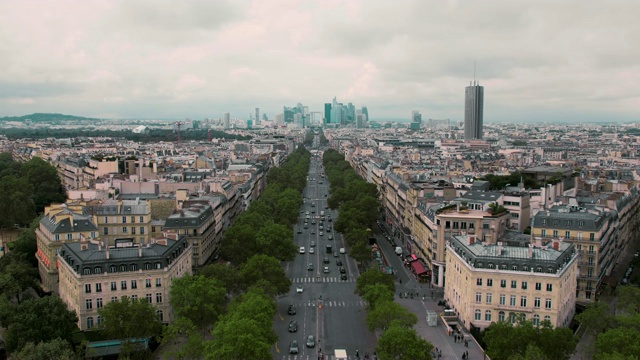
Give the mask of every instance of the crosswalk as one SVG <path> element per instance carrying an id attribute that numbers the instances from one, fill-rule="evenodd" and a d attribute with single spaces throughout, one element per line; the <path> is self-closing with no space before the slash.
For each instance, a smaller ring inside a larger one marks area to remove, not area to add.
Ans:
<path id="1" fill-rule="evenodd" d="M 319 359 L 319 358 L 316 352 L 312 352 L 314 353 L 311 355 L 306 354 L 298 355 L 281 355 L 281 357 L 280 358 L 276 357 L 276 359 L 287 360 L 315 360 Z M 324 356 L 324 360 L 345 360 L 343 359 L 352 360 L 357 360 L 357 358 L 354 356 L 349 355 L 347 358 L 336 358 L 332 353 L 331 355 L 325 354 Z M 362 355 L 359 359 L 361 360 L 363 359 Z"/>
<path id="2" fill-rule="evenodd" d="M 347 280 L 341 280 L 339 276 L 334 277 L 299 277 L 291 279 L 292 283 L 296 284 L 301 283 L 325 283 L 340 282 L 344 283 L 351 282 L 356 282 L 356 278 L 349 276 L 348 275 Z"/>
<path id="3" fill-rule="evenodd" d="M 322 303 L 323 307 L 329 307 L 336 308 L 340 307 L 349 308 L 363 308 L 367 306 L 366 301 L 359 300 L 357 301 L 337 301 L 324 300 Z M 318 302 L 309 300 L 304 302 L 294 302 L 291 304 L 298 308 L 305 307 L 314 307 L 318 306 Z"/>

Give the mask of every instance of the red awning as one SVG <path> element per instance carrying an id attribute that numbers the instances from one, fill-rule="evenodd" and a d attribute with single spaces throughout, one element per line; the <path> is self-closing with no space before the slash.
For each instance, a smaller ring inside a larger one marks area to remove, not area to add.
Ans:
<path id="1" fill-rule="evenodd" d="M 414 261 L 419 259 L 417 257 L 415 254 L 411 254 L 411 257 Z"/>
<path id="2" fill-rule="evenodd" d="M 427 271 L 423 265 L 418 261 L 415 261 L 411 263 L 411 266 L 413 271 L 416 275 L 420 275 L 427 272 Z"/>

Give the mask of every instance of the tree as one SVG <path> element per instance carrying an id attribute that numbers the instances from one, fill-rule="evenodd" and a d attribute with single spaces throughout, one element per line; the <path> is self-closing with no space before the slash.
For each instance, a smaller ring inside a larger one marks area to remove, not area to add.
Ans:
<path id="1" fill-rule="evenodd" d="M 268 342 L 265 338 L 261 336 L 262 330 L 259 323 L 255 320 L 241 317 L 230 317 L 232 318 L 222 320 L 216 325 L 213 331 L 213 340 L 206 343 L 205 348 L 205 359 L 210 360 L 242 360 L 246 359 L 265 360 L 269 360 L 273 358 L 271 351 L 272 343 Z"/>
<path id="2" fill-rule="evenodd" d="M 38 274 L 38 270 L 34 267 L 26 260 L 27 254 L 11 252 L 0 259 L 0 293 L 1 293 L 8 297 L 16 299 L 18 303 L 20 303 L 22 293 L 35 285 Z"/>
<path id="3" fill-rule="evenodd" d="M 22 165 L 20 170 L 22 177 L 30 183 L 34 191 L 31 195 L 37 213 L 44 212 L 44 207 L 54 203 L 64 203 L 67 197 L 66 191 L 55 168 L 44 160 L 38 157 L 34 157 Z"/>
<path id="4" fill-rule="evenodd" d="M 262 280 L 265 281 L 273 286 L 275 293 L 271 294 L 272 295 L 282 294 L 289 291 L 291 284 L 291 280 L 286 276 L 285 272 L 278 259 L 265 255 L 255 255 L 248 260 L 242 267 L 240 271 L 240 278 L 246 289 Z"/>
<path id="5" fill-rule="evenodd" d="M 609 304 L 602 302 L 595 302 L 588 304 L 584 311 L 576 316 L 576 320 L 588 329 L 593 331 L 597 334 L 606 331 L 607 329 L 615 327 L 615 318 L 611 313 L 609 309 Z"/>
<path id="6" fill-rule="evenodd" d="M 416 315 L 408 311 L 404 306 L 392 301 L 383 301 L 376 304 L 376 305 L 367 315 L 367 323 L 370 331 L 381 330 L 385 330 L 389 328 L 392 323 L 398 326 L 403 326 L 409 328 L 417 323 L 417 319 Z"/>
<path id="7" fill-rule="evenodd" d="M 636 328 L 621 328 L 611 329 L 604 333 L 598 335 L 596 342 L 596 348 L 595 359 L 609 359 L 613 357 L 612 355 L 616 353 L 624 358 L 629 357 L 636 359 L 640 358 L 640 331 Z"/>
<path id="8" fill-rule="evenodd" d="M 395 294 L 395 285 L 393 277 L 385 273 L 378 269 L 370 269 L 365 272 L 357 279 L 356 284 L 355 294 L 362 296 L 364 293 L 364 288 L 369 285 L 381 284 L 387 287 L 389 291 Z"/>
<path id="9" fill-rule="evenodd" d="M 352 246 L 350 251 L 350 255 L 356 262 L 362 264 L 365 268 L 371 260 L 372 253 L 370 248 L 368 248 L 364 242 L 359 242 Z"/>
<path id="10" fill-rule="evenodd" d="M 25 254 L 25 258 L 33 267 L 38 268 L 38 261 L 35 255 L 37 251 L 37 239 L 35 233 L 36 230 L 39 226 L 39 216 L 31 221 L 30 228 L 25 230 L 21 231 L 17 238 L 13 243 L 14 245 L 12 253 Z"/>
<path id="11" fill-rule="evenodd" d="M 59 339 L 53 339 L 47 342 L 40 342 L 36 344 L 29 342 L 19 351 L 13 354 L 11 358 L 17 360 L 39 360 L 43 359 L 58 360 L 74 360 L 76 357 L 69 342 L 58 338 Z"/>
<path id="12" fill-rule="evenodd" d="M 240 281 L 238 270 L 235 266 L 228 264 L 215 263 L 207 266 L 200 270 L 200 274 L 206 277 L 215 279 L 221 282 L 223 286 L 229 293 L 234 294 L 238 293 L 244 287 L 239 283 Z"/>
<path id="13" fill-rule="evenodd" d="M 368 306 L 368 310 L 373 310 L 378 303 L 386 301 L 394 301 L 394 294 L 388 288 L 388 287 L 382 284 L 374 284 L 372 285 L 368 285 L 364 287 L 362 296 L 367 302 Z"/>
<path id="14" fill-rule="evenodd" d="M 297 247 L 293 242 L 293 233 L 291 227 L 286 226 L 269 221 L 262 226 L 258 231 L 256 235 L 256 254 L 258 253 L 268 255 L 281 261 L 290 261 L 295 258 Z"/>
<path id="15" fill-rule="evenodd" d="M 414 329 L 401 326 L 392 326 L 382 334 L 379 340 L 376 349 L 378 356 L 380 360 L 410 360 L 419 359 L 432 360 L 431 352 L 434 346 L 427 341 L 419 337 Z"/>
<path id="16" fill-rule="evenodd" d="M 621 286 L 616 289 L 617 296 L 617 300 L 616 304 L 619 304 L 618 308 L 631 314 L 640 313 L 640 288 L 633 286 Z"/>
<path id="17" fill-rule="evenodd" d="M 70 342 L 72 333 L 77 330 L 77 315 L 72 311 L 68 310 L 66 306 L 59 297 L 45 297 L 37 299 L 30 299 L 26 300 L 20 304 L 14 305 L 8 302 L 0 302 L 2 316 L 3 326 L 7 328 L 5 335 L 6 349 L 10 352 L 21 349 L 29 342 L 37 343 L 49 341 L 58 338 Z"/>
<path id="18" fill-rule="evenodd" d="M 205 347 L 204 336 L 200 328 L 194 324 L 188 319 L 183 317 L 179 317 L 172 323 L 163 329 L 162 340 L 162 344 L 166 346 L 168 350 L 165 355 L 165 359 L 179 359 L 183 360 L 192 359 L 202 359 Z M 179 341 L 178 345 L 175 344 Z"/>
<path id="19" fill-rule="evenodd" d="M 123 341 L 121 356 L 127 356 L 134 352 L 131 341 L 134 339 L 141 339 L 153 337 L 159 335 L 162 330 L 162 325 L 156 313 L 155 307 L 145 300 L 133 300 L 126 296 L 123 296 L 118 300 L 110 302 L 97 311 L 104 320 L 100 327 L 104 330 L 107 336 L 114 339 L 119 339 Z"/>
<path id="20" fill-rule="evenodd" d="M 533 344 L 529 344 L 524 355 L 518 354 L 510 357 L 509 360 L 550 360 L 550 358 L 545 355 L 537 346 Z"/>
<path id="21" fill-rule="evenodd" d="M 170 291 L 170 302 L 175 313 L 180 317 L 186 318 L 199 328 L 204 330 L 208 325 L 213 324 L 224 311 L 227 299 L 226 294 L 226 290 L 218 280 L 205 277 L 201 275 L 186 275 L 180 278 L 174 279 Z"/>

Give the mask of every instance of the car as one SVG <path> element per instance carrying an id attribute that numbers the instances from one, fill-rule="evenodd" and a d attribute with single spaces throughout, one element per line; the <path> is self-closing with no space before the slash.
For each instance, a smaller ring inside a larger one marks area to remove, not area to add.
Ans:
<path id="1" fill-rule="evenodd" d="M 315 248 L 310 248 L 309 250 L 309 254 L 315 254 Z"/>
<path id="2" fill-rule="evenodd" d="M 315 235 L 315 230 L 312 229 L 311 231 L 311 235 Z"/>
<path id="3" fill-rule="evenodd" d="M 342 266 L 343 264 L 341 260 L 339 259 L 336 260 L 336 265 L 338 266 Z"/>
<path id="4" fill-rule="evenodd" d="M 315 241 L 311 241 L 310 243 L 310 247 L 315 247 L 316 245 Z"/>
<path id="5" fill-rule="evenodd" d="M 333 256 L 335 257 L 339 257 L 339 253 L 336 251 L 337 252 L 333 252 Z"/>
<path id="6" fill-rule="evenodd" d="M 341 274 L 340 278 L 342 279 L 340 280 L 347 280 L 347 275 L 345 274 Z"/>
<path id="7" fill-rule="evenodd" d="M 344 248 L 340 248 L 340 254 L 345 254 L 346 253 L 346 249 Z"/>
<path id="8" fill-rule="evenodd" d="M 310 211 L 314 214 L 317 212 L 314 210 Z"/>
<path id="9" fill-rule="evenodd" d="M 291 341 L 289 349 L 290 354 L 298 354 L 299 348 L 298 349 L 298 344 L 296 340 L 292 340 L 294 341 Z"/>
<path id="10" fill-rule="evenodd" d="M 310 212 L 308 211 L 306 211 L 306 215 L 310 215 Z"/>
<path id="11" fill-rule="evenodd" d="M 320 231 L 324 230 L 323 227 L 323 226 L 321 223 L 319 226 L 319 230 L 322 230 Z M 322 223 L 322 218 L 321 221 Z"/>
<path id="12" fill-rule="evenodd" d="M 316 206 L 313 202 L 311 205 L 311 207 L 315 207 Z"/>
<path id="13" fill-rule="evenodd" d="M 312 225 L 315 225 L 316 223 L 315 219 L 314 221 L 313 219 L 311 222 Z"/>
<path id="14" fill-rule="evenodd" d="M 307 267 L 308 271 L 313 271 L 314 269 L 314 267 L 312 263 L 309 263 Z"/>
<path id="15" fill-rule="evenodd" d="M 328 217 L 327 220 L 328 222 L 332 222 L 332 218 L 330 217 Z"/>
<path id="16" fill-rule="evenodd" d="M 296 293 L 303 293 L 303 287 L 302 285 L 298 285 L 296 288 Z"/>
<path id="17" fill-rule="evenodd" d="M 288 331 L 291 332 L 297 332 L 298 326 L 296 321 L 295 320 L 291 320 L 293 321 L 290 321 Z"/>
<path id="18" fill-rule="evenodd" d="M 329 264 L 329 259 L 328 257 L 324 257 L 323 262 L 325 264 Z"/>
<path id="19" fill-rule="evenodd" d="M 346 273 L 346 269 L 344 267 L 340 267 L 339 271 L 340 271 L 341 274 L 345 274 Z"/>
<path id="20" fill-rule="evenodd" d="M 333 235 L 328 235 L 328 240 L 333 240 Z"/>
<path id="21" fill-rule="evenodd" d="M 300 247 L 299 249 L 299 253 L 301 254 L 305 254 L 305 247 Z"/>
<path id="22" fill-rule="evenodd" d="M 304 229 L 308 229 L 308 226 L 305 222 Z"/>
<path id="23" fill-rule="evenodd" d="M 319 236 L 323 236 L 323 232 L 321 230 L 319 233 Z"/>
<path id="24" fill-rule="evenodd" d="M 305 217 L 306 219 L 310 219 L 310 215 L 306 215 Z"/>
<path id="25" fill-rule="evenodd" d="M 327 194 L 324 194 L 324 197 L 327 197 Z M 329 207 L 327 206 L 326 206 L 325 209 Z"/>
<path id="26" fill-rule="evenodd" d="M 290 315 L 294 315 L 296 314 L 296 310 L 293 304 L 290 304 L 288 308 L 287 313 Z"/>
<path id="27" fill-rule="evenodd" d="M 330 272 L 329 267 L 325 266 L 323 269 L 323 273 L 328 273 Z"/>
<path id="28" fill-rule="evenodd" d="M 309 335 L 306 342 L 306 346 L 309 348 L 313 348 L 315 345 L 316 344 L 315 339 L 313 335 Z"/>
<path id="29" fill-rule="evenodd" d="M 302 234 L 302 229 L 298 229 L 297 232 L 298 234 Z"/>

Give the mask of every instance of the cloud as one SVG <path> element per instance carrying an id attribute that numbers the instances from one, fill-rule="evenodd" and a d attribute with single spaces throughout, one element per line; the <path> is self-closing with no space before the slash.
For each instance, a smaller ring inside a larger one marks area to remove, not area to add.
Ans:
<path id="1" fill-rule="evenodd" d="M 637 64 L 640 48 L 635 44 L 640 25 L 634 17 L 640 10 L 640 1 L 622 0 L 602 6 L 598 2 L 541 0 L 537 1 L 486 2 L 423 0 L 326 0 L 322 1 L 272 0 L 184 1 L 154 0 L 97 2 L 26 0 L 0 2 L 0 116 L 25 114 L 31 110 L 63 112 L 80 115 L 115 114 L 121 117 L 214 117 L 226 112 L 245 114 L 257 106 L 271 117 L 300 101 L 316 112 L 336 95 L 343 103 L 366 104 L 373 119 L 408 118 L 412 110 L 420 110 L 425 118 L 441 117 L 459 120 L 463 117 L 464 88 L 475 76 L 485 87 L 485 120 L 518 121 L 552 118 L 633 119 L 640 103 L 640 68 Z"/>

